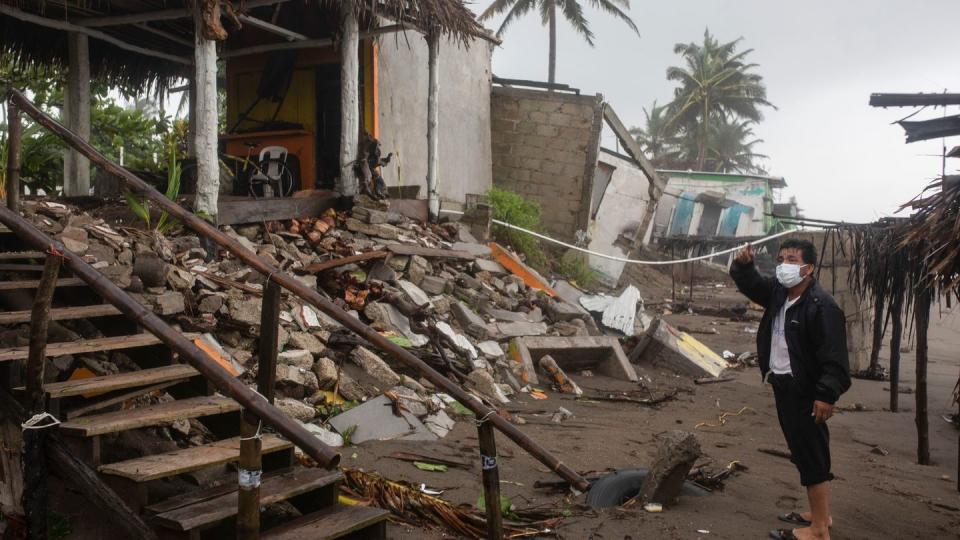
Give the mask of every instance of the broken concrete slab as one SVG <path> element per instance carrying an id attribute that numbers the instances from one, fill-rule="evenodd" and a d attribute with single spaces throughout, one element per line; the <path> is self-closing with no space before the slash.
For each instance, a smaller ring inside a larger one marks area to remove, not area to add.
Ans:
<path id="1" fill-rule="evenodd" d="M 470 335 L 481 340 L 487 338 L 487 332 L 486 321 L 471 309 L 461 302 L 458 301 L 451 304 L 451 309 L 455 318 L 464 330 Z"/>
<path id="2" fill-rule="evenodd" d="M 334 361 L 326 357 L 320 357 L 314 364 L 312 369 L 317 378 L 319 388 L 325 390 L 333 389 L 337 382 L 338 378 L 338 369 Z"/>
<path id="3" fill-rule="evenodd" d="M 331 447 L 340 447 L 344 446 L 344 441 L 341 435 L 323 427 L 313 424 L 303 424 L 304 428 L 320 440 L 324 444 Z"/>
<path id="4" fill-rule="evenodd" d="M 584 393 L 575 382 L 562 370 L 554 359 L 549 355 L 545 355 L 538 360 L 538 365 L 543 372 L 547 374 L 553 385 L 561 392 L 574 394 L 579 397 Z"/>
<path id="5" fill-rule="evenodd" d="M 496 360 L 504 356 L 504 353 L 500 346 L 496 341 L 489 340 L 480 342 L 477 344 L 477 348 L 483 355 L 492 360 Z"/>
<path id="6" fill-rule="evenodd" d="M 419 287 L 410 281 L 404 280 L 398 280 L 397 284 L 411 302 L 418 308 L 422 309 L 430 305 L 430 300 L 427 294 Z"/>
<path id="7" fill-rule="evenodd" d="M 441 321 L 435 323 L 435 328 L 460 352 L 466 355 L 471 361 L 475 360 L 479 357 L 479 353 L 470 341 L 464 335 L 457 333 L 448 323 Z"/>
<path id="8" fill-rule="evenodd" d="M 546 314 L 549 319 L 555 322 L 565 322 L 586 317 L 584 310 L 578 306 L 574 305 L 562 300 L 559 301 L 551 299 L 546 302 L 545 309 Z"/>
<path id="9" fill-rule="evenodd" d="M 365 316 L 373 321 L 373 325 L 379 329 L 396 331 L 408 339 L 414 347 L 420 347 L 429 343 L 429 338 L 420 334 L 414 333 L 410 326 L 409 319 L 393 306 L 390 304 L 379 302 L 371 302 L 365 307 L 364 312 Z"/>
<path id="10" fill-rule="evenodd" d="M 542 312 L 539 308 L 535 308 L 529 312 L 503 310 L 492 306 L 489 302 L 483 305 L 482 310 L 485 314 L 500 321 L 511 322 L 526 322 L 535 323 L 542 322 L 543 318 Z"/>
<path id="11" fill-rule="evenodd" d="M 250 325 L 259 325 L 261 321 L 261 301 L 257 298 L 236 297 L 228 299 L 228 314 L 232 320 Z"/>
<path id="12" fill-rule="evenodd" d="M 482 369 L 476 369 L 469 374 L 467 378 L 469 382 L 475 390 L 486 397 L 502 404 L 510 403 L 509 399 L 497 383 L 490 372 Z"/>
<path id="13" fill-rule="evenodd" d="M 694 464 L 701 454 L 701 447 L 696 437 L 691 433 L 678 430 L 668 432 L 662 436 L 658 445 L 657 457 L 646 478 L 637 496 L 639 504 L 656 503 L 668 506 L 674 503 L 679 496 L 687 476 Z"/>
<path id="14" fill-rule="evenodd" d="M 311 406 L 297 399 L 283 397 L 275 400 L 275 406 L 281 410 L 285 414 L 303 422 L 308 422 L 316 416 L 316 410 Z"/>
<path id="15" fill-rule="evenodd" d="M 278 364 L 276 372 L 276 384 L 278 390 L 288 397 L 300 399 L 312 395 L 319 389 L 317 377 L 310 369 L 288 364 Z"/>
<path id="16" fill-rule="evenodd" d="M 314 359 L 313 355 L 309 350 L 301 349 L 294 349 L 281 352 L 278 355 L 278 364 L 288 365 L 309 370 L 311 369 L 314 363 Z"/>
<path id="17" fill-rule="evenodd" d="M 433 433 L 414 415 L 406 411 L 401 411 L 399 416 L 394 415 L 392 401 L 386 396 L 381 395 L 330 419 L 329 424 L 341 434 L 354 430 L 350 437 L 351 443 L 360 443 L 371 440 L 391 440 L 432 441 L 437 440 L 437 436 Z"/>
<path id="18" fill-rule="evenodd" d="M 319 356 L 325 352 L 325 346 L 317 337 L 310 333 L 301 331 L 291 331 L 288 344 L 296 348 L 309 351 L 313 356 Z"/>
<path id="19" fill-rule="evenodd" d="M 646 363 L 696 377 L 719 377 L 728 366 L 728 362 L 714 352 L 708 347 L 685 332 L 681 332 L 658 317 L 652 323 L 635 350 L 631 352 L 631 357 L 642 363 Z"/>
<path id="20" fill-rule="evenodd" d="M 395 386 L 401 383 L 401 377 L 377 355 L 364 347 L 358 346 L 350 353 L 350 357 L 354 362 L 386 388 Z"/>
<path id="21" fill-rule="evenodd" d="M 527 336 L 513 339 L 510 343 L 508 355 L 518 364 L 518 374 L 525 384 L 539 384 L 536 368 L 541 358 L 547 355 L 551 355 L 560 368 L 567 372 L 576 373 L 586 369 L 603 375 L 635 382 L 639 380 L 636 372 L 624 353 L 617 338 L 608 336 L 540 337 Z"/>
<path id="22" fill-rule="evenodd" d="M 455 242 L 451 247 L 452 250 L 466 252 L 475 257 L 491 257 L 491 248 L 485 245 L 477 243 L 478 244 L 463 242 Z"/>
<path id="23" fill-rule="evenodd" d="M 443 410 L 440 410 L 435 413 L 426 416 L 423 420 L 424 425 L 439 438 L 444 438 L 455 426 L 456 422 Z"/>
<path id="24" fill-rule="evenodd" d="M 418 255 L 412 255 L 407 268 L 407 274 L 409 281 L 417 285 L 421 283 L 424 277 L 432 273 L 432 268 L 428 260 Z"/>
<path id="25" fill-rule="evenodd" d="M 488 259 L 479 258 L 474 261 L 475 270 L 480 271 L 487 272 L 495 276 L 499 276 L 507 274 L 507 270 L 499 263 Z"/>
<path id="26" fill-rule="evenodd" d="M 548 330 L 547 324 L 542 322 L 537 323 L 517 321 L 518 322 L 501 322 L 489 323 L 487 326 L 488 334 L 492 337 L 500 339 L 525 336 L 540 336 L 546 334 Z"/>
<path id="27" fill-rule="evenodd" d="M 419 285 L 423 291 L 431 295 L 438 295 L 443 293 L 447 290 L 448 280 L 443 279 L 435 276 L 425 275 L 422 279 Z"/>

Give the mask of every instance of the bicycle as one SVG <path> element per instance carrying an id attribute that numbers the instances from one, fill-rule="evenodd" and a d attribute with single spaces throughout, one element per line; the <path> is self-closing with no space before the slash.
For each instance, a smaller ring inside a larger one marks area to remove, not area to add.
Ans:
<path id="1" fill-rule="evenodd" d="M 221 192 L 223 186 L 232 186 L 233 195 L 248 195 L 255 198 L 288 197 L 293 193 L 295 185 L 293 172 L 286 162 L 286 154 L 282 160 L 268 158 L 261 162 L 254 158 L 254 149 L 260 146 L 259 142 L 246 142 L 247 152 L 245 156 L 232 155 L 225 152 L 218 152 Z M 186 187 L 196 190 L 197 168 L 195 160 L 184 165 L 182 175 Z"/>

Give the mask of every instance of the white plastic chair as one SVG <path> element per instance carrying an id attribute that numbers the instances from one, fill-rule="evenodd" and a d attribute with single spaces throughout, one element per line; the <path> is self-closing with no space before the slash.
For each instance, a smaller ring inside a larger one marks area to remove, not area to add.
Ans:
<path id="1" fill-rule="evenodd" d="M 251 184 L 260 183 L 264 185 L 264 196 L 283 195 L 283 175 L 286 171 L 285 165 L 288 154 L 288 148 L 281 146 L 267 146 L 262 149 L 259 156 L 259 166 L 260 170 L 254 173 L 251 177 Z M 272 193 L 268 194 L 266 190 L 266 186 L 270 186 Z"/>

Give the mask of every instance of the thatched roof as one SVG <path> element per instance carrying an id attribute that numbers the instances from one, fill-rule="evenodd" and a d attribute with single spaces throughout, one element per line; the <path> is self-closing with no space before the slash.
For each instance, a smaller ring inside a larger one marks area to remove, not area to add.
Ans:
<path id="1" fill-rule="evenodd" d="M 149 13 L 182 11 L 185 16 L 168 16 L 145 23 L 140 21 L 119 25 L 96 25 L 91 27 L 96 33 L 161 54 L 149 56 L 120 47 L 95 36 L 89 38 L 91 70 L 93 76 L 111 84 L 133 89 L 153 88 L 162 90 L 176 80 L 192 73 L 194 28 L 192 18 L 185 14 L 193 2 L 186 0 L 171 0 L 156 2 L 145 0 L 0 0 L 0 6 L 61 23 L 82 24 L 84 20 Z M 487 33 L 476 21 L 473 13 L 459 0 L 353 0 L 360 18 L 362 30 L 372 29 L 382 18 L 423 32 L 434 31 L 464 43 L 474 37 L 488 37 Z M 13 61 L 22 65 L 67 65 L 67 30 L 50 28 L 0 12 L 0 61 Z M 333 0 L 247 0 L 235 4 L 238 10 L 244 5 L 243 13 L 266 21 L 275 20 L 277 25 L 300 33 L 312 39 L 336 38 L 337 12 L 341 3 Z M 283 37 L 266 33 L 246 25 L 239 29 L 232 25 L 225 8 L 222 20 L 228 36 L 223 46 L 228 49 L 257 38 L 268 42 L 284 42 Z M 273 19 L 276 5 L 281 5 L 278 19 Z"/>

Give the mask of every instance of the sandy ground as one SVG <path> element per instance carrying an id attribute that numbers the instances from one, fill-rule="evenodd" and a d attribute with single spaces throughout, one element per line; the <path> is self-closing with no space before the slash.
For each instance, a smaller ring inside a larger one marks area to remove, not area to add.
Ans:
<path id="1" fill-rule="evenodd" d="M 678 398 L 657 408 L 623 403 L 582 402 L 552 392 L 546 402 L 520 397 L 509 408 L 530 422 L 521 428 L 577 471 L 648 466 L 654 456 L 657 435 L 676 428 L 695 432 L 711 468 L 721 468 L 736 459 L 749 468 L 728 479 L 725 490 L 702 497 L 682 498 L 678 505 L 659 515 L 636 509 L 591 510 L 582 506 L 583 499 L 532 488 L 535 481 L 555 479 L 547 469 L 506 438 L 500 435 L 502 492 L 518 507 L 550 507 L 573 512 L 556 530 L 559 538 L 706 538 L 764 538 L 770 529 L 779 527 L 777 513 L 806 509 L 806 498 L 794 466 L 786 459 L 759 452 L 758 448 L 785 448 L 776 417 L 771 389 L 761 383 L 757 367 L 735 373 L 736 381 L 696 387 L 689 379 L 641 368 L 655 394 L 680 387 Z M 837 478 L 832 484 L 834 525 L 832 539 L 917 538 L 960 538 L 960 496 L 957 489 L 958 431 L 940 417 L 957 409 L 950 405 L 960 366 L 960 309 L 932 321 L 929 370 L 931 466 L 917 466 L 913 394 L 901 394 L 901 412 L 889 413 L 889 383 L 855 379 L 852 389 L 837 404 L 846 409 L 860 403 L 864 411 L 843 410 L 830 420 L 833 466 Z M 459 422 L 455 431 L 444 440 L 427 444 L 390 442 L 359 446 L 344 452 L 344 465 L 379 471 L 389 477 L 445 490 L 443 497 L 454 503 L 475 503 L 481 490 L 479 466 L 470 471 L 451 469 L 445 473 L 422 472 L 409 463 L 385 457 L 397 449 L 477 461 L 476 430 L 469 422 Z M 750 323 L 730 323 L 710 318 L 685 315 L 668 317 L 672 323 L 703 327 L 715 321 L 720 334 L 697 336 L 719 352 L 726 348 L 738 353 L 754 349 L 753 335 L 743 331 Z M 601 377 L 573 377 L 586 389 L 636 389 L 636 385 Z M 389 537 L 401 539 L 448 537 L 444 533 L 391 525 Z M 904 353 L 902 385 L 912 389 L 915 379 L 912 353 Z M 577 415 L 559 426 L 548 422 L 551 413 L 562 405 Z M 728 418 L 724 426 L 694 428 L 701 421 L 716 423 L 720 413 L 737 411 L 748 406 L 743 415 Z M 889 455 L 873 454 L 871 445 L 880 445 Z M 717 291 L 727 298 L 734 291 Z"/>

